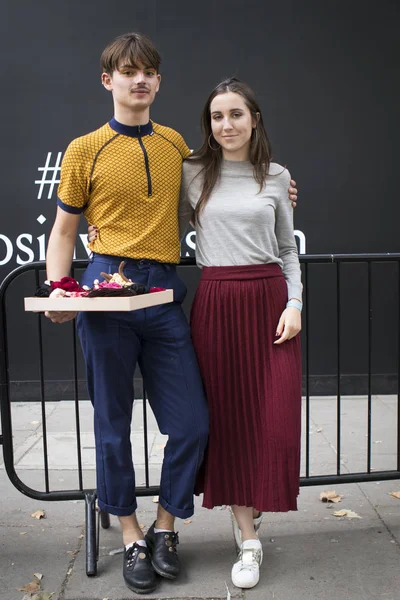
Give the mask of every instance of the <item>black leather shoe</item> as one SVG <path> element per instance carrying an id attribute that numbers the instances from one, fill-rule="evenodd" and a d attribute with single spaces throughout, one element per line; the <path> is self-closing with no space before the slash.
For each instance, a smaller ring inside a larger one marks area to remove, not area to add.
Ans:
<path id="1" fill-rule="evenodd" d="M 180 571 L 180 562 L 176 547 L 179 542 L 178 534 L 174 532 L 165 532 L 155 533 L 154 530 L 155 523 L 152 524 L 145 537 L 146 542 L 150 551 L 152 564 L 156 573 L 163 577 L 170 579 L 175 579 Z"/>
<path id="2" fill-rule="evenodd" d="M 149 550 L 147 547 L 135 544 L 124 552 L 123 573 L 124 580 L 128 588 L 135 593 L 142 594 L 153 592 L 155 590 L 157 583 L 157 578 L 152 565 Z"/>

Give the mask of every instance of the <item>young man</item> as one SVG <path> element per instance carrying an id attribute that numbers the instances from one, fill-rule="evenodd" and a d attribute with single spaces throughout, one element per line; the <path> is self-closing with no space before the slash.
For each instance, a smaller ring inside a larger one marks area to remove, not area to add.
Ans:
<path id="1" fill-rule="evenodd" d="M 174 289 L 174 303 L 127 313 L 79 313 L 77 325 L 86 362 L 89 392 L 94 408 L 98 502 L 101 509 L 119 517 L 125 546 L 123 574 L 126 585 L 136 593 L 148 593 L 156 588 L 156 573 L 172 580 L 179 574 L 180 564 L 176 549 L 178 537 L 174 530 L 174 517 L 187 518 L 193 514 L 193 492 L 196 475 L 206 447 L 208 431 L 208 413 L 197 362 L 191 342 L 189 327 L 181 307 L 187 290 L 175 271 L 180 259 L 178 207 L 182 162 L 191 153 L 182 138 L 175 130 L 150 122 L 149 109 L 160 87 L 160 56 L 151 41 L 141 34 L 131 33 L 119 37 L 106 47 L 101 57 L 102 85 L 113 94 L 114 118 L 98 130 L 73 141 L 68 148 L 63 159 L 56 220 L 49 240 L 47 255 L 47 278 L 56 282 L 69 273 L 81 213 L 99 228 L 98 238 L 90 244 L 93 254 L 81 283 L 91 285 L 101 272 L 114 273 L 123 259 L 126 263 L 125 272 L 134 282 Z M 131 457 L 130 430 L 133 401 L 133 377 L 137 361 L 140 366 L 150 402 L 161 432 L 168 435 L 162 470 L 157 518 L 144 538 L 136 518 L 135 476 Z M 73 319 L 76 313 L 47 313 L 51 321 L 59 323 Z"/>

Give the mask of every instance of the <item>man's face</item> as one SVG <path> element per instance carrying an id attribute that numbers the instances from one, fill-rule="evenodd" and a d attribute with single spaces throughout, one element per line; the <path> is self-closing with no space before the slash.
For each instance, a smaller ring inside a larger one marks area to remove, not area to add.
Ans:
<path id="1" fill-rule="evenodd" d="M 122 65 L 110 75 L 106 73 L 102 73 L 102 83 L 107 90 L 112 91 L 115 105 L 122 108 L 138 111 L 148 108 L 152 104 L 159 89 L 161 77 L 154 68 L 139 63 L 137 66 L 127 65 Z"/>

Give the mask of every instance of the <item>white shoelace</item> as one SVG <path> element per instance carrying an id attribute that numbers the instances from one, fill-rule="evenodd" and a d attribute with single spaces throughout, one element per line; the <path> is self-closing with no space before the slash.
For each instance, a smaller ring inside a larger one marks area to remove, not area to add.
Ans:
<path id="1" fill-rule="evenodd" d="M 261 549 L 253 548 L 245 548 L 240 551 L 237 563 L 241 562 L 240 563 L 240 570 L 249 570 L 254 571 L 259 567 L 261 559 Z"/>

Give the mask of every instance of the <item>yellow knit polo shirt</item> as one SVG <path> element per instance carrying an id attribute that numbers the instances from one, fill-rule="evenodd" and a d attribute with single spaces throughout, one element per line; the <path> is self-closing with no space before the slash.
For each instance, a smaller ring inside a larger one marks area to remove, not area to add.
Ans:
<path id="1" fill-rule="evenodd" d="M 99 230 L 98 238 L 88 246 L 97 253 L 137 259 L 148 259 L 170 263 L 180 263 L 180 246 L 178 220 L 179 193 L 181 182 L 182 162 L 191 153 L 181 135 L 172 129 L 150 122 L 141 126 L 126 126 L 113 119 L 98 130 L 72 141 L 65 153 L 62 163 L 60 183 L 58 189 L 58 206 L 70 213 L 83 213 L 89 224 L 95 224 Z"/>

